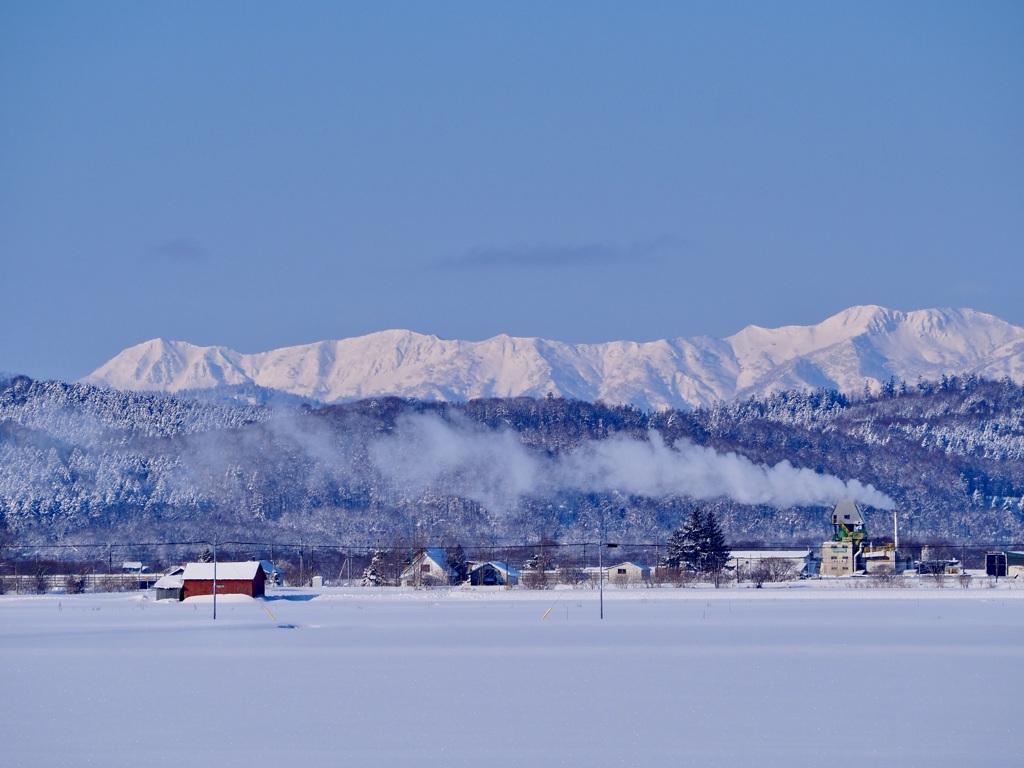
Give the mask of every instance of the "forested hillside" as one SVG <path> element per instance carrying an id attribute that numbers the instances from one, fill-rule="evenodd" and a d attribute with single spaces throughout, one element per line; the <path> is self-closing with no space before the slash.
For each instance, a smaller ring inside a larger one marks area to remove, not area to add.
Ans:
<path id="1" fill-rule="evenodd" d="M 14 541 L 76 543 L 195 540 L 217 536 L 241 536 L 248 540 L 365 544 L 459 540 L 467 544 L 593 541 L 600 531 L 627 542 L 663 542 L 698 503 L 715 511 L 732 543 L 788 544 L 819 541 L 830 531 L 826 518 L 839 480 L 862 495 L 873 536 L 889 535 L 892 523 L 884 498 L 894 501 L 906 541 L 995 545 L 1024 540 L 1024 389 L 1011 383 L 958 378 L 912 385 L 892 382 L 877 396 L 847 397 L 833 391 L 795 392 L 689 411 L 654 412 L 561 399 L 489 399 L 460 404 L 415 402 L 389 398 L 321 408 L 222 404 L 181 397 L 132 393 L 18 377 L 0 382 L 0 518 Z"/>

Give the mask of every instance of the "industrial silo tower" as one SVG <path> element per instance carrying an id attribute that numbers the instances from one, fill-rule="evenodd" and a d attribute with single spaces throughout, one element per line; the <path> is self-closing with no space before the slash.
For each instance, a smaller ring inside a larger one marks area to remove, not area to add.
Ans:
<path id="1" fill-rule="evenodd" d="M 823 543 L 821 573 L 827 576 L 837 576 L 852 575 L 861 567 L 857 559 L 862 556 L 867 533 L 863 516 L 855 503 L 850 499 L 843 499 L 835 506 L 831 518 L 833 533 L 831 540 Z"/>

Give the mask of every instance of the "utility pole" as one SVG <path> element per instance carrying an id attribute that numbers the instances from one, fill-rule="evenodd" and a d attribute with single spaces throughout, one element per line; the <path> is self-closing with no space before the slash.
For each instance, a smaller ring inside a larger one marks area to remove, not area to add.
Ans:
<path id="1" fill-rule="evenodd" d="M 213 561 L 213 620 L 216 620 L 217 592 L 217 543 L 215 536 L 212 543 Z"/>
<path id="2" fill-rule="evenodd" d="M 602 536 L 602 541 L 598 544 L 599 556 L 599 601 L 600 607 L 599 611 L 600 619 L 603 619 L 603 551 L 606 547 L 612 549 L 619 547 L 618 543 L 605 543 Z"/>

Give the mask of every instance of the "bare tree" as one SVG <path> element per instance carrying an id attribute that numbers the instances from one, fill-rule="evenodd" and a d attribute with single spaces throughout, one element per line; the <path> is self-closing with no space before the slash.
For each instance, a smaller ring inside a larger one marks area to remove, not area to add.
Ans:
<path id="1" fill-rule="evenodd" d="M 0 595 L 4 594 L 5 590 L 5 580 L 4 571 L 6 564 L 6 552 L 13 547 L 15 538 L 5 521 L 0 521 Z"/>
<path id="2" fill-rule="evenodd" d="M 528 558 L 522 579 L 525 587 L 531 589 L 548 589 L 552 587 L 549 571 L 555 561 L 548 546 L 542 545 L 535 553 Z"/>
<path id="3" fill-rule="evenodd" d="M 53 563 L 46 561 L 35 561 L 31 570 L 30 577 L 30 582 L 32 590 L 38 594 L 44 594 L 49 590 L 50 582 L 50 574 L 54 571 Z"/>
<path id="4" fill-rule="evenodd" d="M 567 560 L 561 564 L 557 570 L 557 578 L 559 583 L 575 587 L 585 584 L 588 578 L 586 573 L 582 567 L 576 562 L 572 560 Z"/>
<path id="5" fill-rule="evenodd" d="M 734 577 L 734 573 L 724 568 L 718 568 L 708 572 L 697 573 L 697 577 L 706 582 L 713 584 L 715 588 L 719 588 L 731 581 Z"/>
<path id="6" fill-rule="evenodd" d="M 792 561 L 777 557 L 770 557 L 759 560 L 748 572 L 749 577 L 758 589 L 765 583 L 783 582 L 793 580 L 796 575 L 796 568 Z"/>
<path id="7" fill-rule="evenodd" d="M 698 574 L 692 570 L 686 567 L 677 567 L 659 566 L 654 569 L 653 582 L 656 584 L 670 584 L 676 588 L 686 586 L 697 580 Z"/>
<path id="8" fill-rule="evenodd" d="M 884 566 L 874 569 L 870 574 L 871 582 L 873 586 L 886 587 L 903 586 L 904 582 L 902 574 L 896 572 L 892 566 Z"/>

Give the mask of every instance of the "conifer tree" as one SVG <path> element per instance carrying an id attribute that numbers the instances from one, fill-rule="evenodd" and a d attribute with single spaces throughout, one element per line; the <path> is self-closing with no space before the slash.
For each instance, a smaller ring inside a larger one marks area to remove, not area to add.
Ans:
<path id="1" fill-rule="evenodd" d="M 721 570 L 730 555 L 724 534 L 713 511 L 695 508 L 688 519 L 669 538 L 667 552 L 663 562 L 666 566 L 674 568 L 686 567 L 704 573 L 713 573 Z"/>
<path id="2" fill-rule="evenodd" d="M 701 562 L 700 569 L 705 572 L 718 572 L 723 568 L 730 555 L 729 549 L 726 543 L 724 534 L 715 514 L 709 509 L 702 517 L 702 525 L 700 538 Z"/>
<path id="3" fill-rule="evenodd" d="M 701 570 L 699 542 L 704 524 L 702 513 L 699 508 L 695 508 L 688 519 L 672 533 L 668 543 L 668 551 L 665 560 L 665 564 L 674 568 L 688 568 L 692 570 Z"/>
<path id="4" fill-rule="evenodd" d="M 682 528 L 678 528 L 673 531 L 668 540 L 665 557 L 662 560 L 662 565 L 675 569 L 682 567 L 685 562 L 683 554 L 685 546 L 684 536 Z"/>
<path id="5" fill-rule="evenodd" d="M 457 544 L 448 554 L 446 566 L 451 570 L 453 583 L 457 585 L 465 582 L 468 577 L 468 561 L 461 544 Z"/>
<path id="6" fill-rule="evenodd" d="M 384 581 L 384 577 L 382 571 L 384 563 L 384 550 L 376 550 L 374 553 L 370 563 L 364 571 L 361 584 L 365 587 L 382 585 Z"/>

